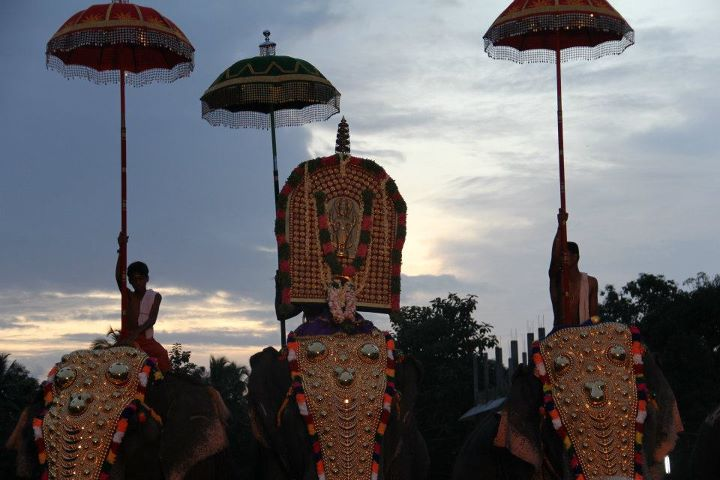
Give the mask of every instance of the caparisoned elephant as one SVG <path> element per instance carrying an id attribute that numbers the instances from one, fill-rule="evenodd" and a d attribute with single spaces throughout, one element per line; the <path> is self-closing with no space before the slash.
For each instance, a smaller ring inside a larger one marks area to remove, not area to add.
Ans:
<path id="1" fill-rule="evenodd" d="M 575 479 L 570 466 L 571 459 L 549 415 L 543 417 L 541 411 L 545 398 L 541 381 L 535 374 L 535 368 L 521 365 L 516 372 L 502 413 L 490 414 L 482 419 L 465 442 L 456 460 L 453 475 L 454 480 L 481 480 L 485 479 L 528 480 L 539 478 L 557 480 L 568 480 Z M 648 393 L 647 410 L 642 437 L 643 462 L 642 473 L 647 480 L 660 480 L 664 477 L 663 459 L 674 447 L 677 437 L 682 428 L 673 393 L 651 354 L 646 352 L 643 357 L 645 381 Z M 619 438 L 613 443 L 608 441 L 609 448 L 621 448 Z M 630 443 L 629 461 L 634 454 Z M 613 453 L 605 458 L 621 458 Z M 595 450 L 596 461 L 602 452 Z M 632 475 L 611 478 L 632 478 Z M 589 428 L 596 428 L 588 421 Z"/>
<path id="2" fill-rule="evenodd" d="M 271 346 L 252 356 L 250 360 L 252 372 L 249 381 L 249 398 L 251 421 L 255 437 L 261 445 L 260 450 L 263 473 L 262 478 L 266 480 L 318 480 L 316 466 L 312 456 L 313 448 L 304 419 L 301 415 L 297 404 L 291 393 L 291 374 L 288 360 Z M 422 480 L 426 478 L 429 464 L 429 457 L 426 445 L 417 427 L 413 412 L 421 374 L 420 365 L 412 357 L 407 357 L 396 365 L 395 383 L 398 393 L 393 401 L 391 413 L 382 443 L 382 457 L 378 478 L 386 480 Z M 371 478 L 369 474 L 356 478 Z"/>
<path id="3" fill-rule="evenodd" d="M 112 458 L 111 468 L 108 472 L 110 479 L 176 480 L 185 479 L 233 479 L 232 463 L 227 452 L 228 441 L 225 428 L 229 413 L 217 391 L 192 379 L 168 373 L 161 382 L 149 382 L 145 394 L 145 405 L 152 409 L 127 416 L 126 430 Z M 48 412 L 42 390 L 36 401 L 25 409 L 6 446 L 17 451 L 17 477 L 22 478 L 39 478 L 44 467 L 40 465 L 36 438 L 41 430 L 37 420 Z M 100 426 L 102 415 L 94 416 L 96 407 L 103 408 L 115 392 L 108 390 L 106 385 L 107 398 L 93 391 L 94 398 L 77 395 L 76 402 L 66 408 L 78 418 L 87 417 L 84 432 L 94 428 L 92 442 L 114 432 L 115 427 L 109 424 Z M 89 472 L 86 476 L 98 474 L 98 465 L 83 465 L 76 460 L 78 473 Z M 61 433 L 73 437 L 69 441 L 82 443 L 82 433 L 75 434 L 69 426 Z M 78 371 L 76 382 L 91 382 Z M 58 447 L 47 444 L 47 457 L 51 457 L 49 449 Z M 70 457 L 85 458 L 75 453 L 69 453 Z M 64 412 L 61 412 L 57 420 L 61 421 Z M 116 349 L 108 349 L 110 356 Z M 99 375 L 94 382 L 99 383 Z"/>

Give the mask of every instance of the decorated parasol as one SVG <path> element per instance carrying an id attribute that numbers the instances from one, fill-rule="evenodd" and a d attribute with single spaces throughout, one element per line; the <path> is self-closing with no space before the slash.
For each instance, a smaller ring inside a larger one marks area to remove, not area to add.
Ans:
<path id="1" fill-rule="evenodd" d="M 121 233 L 127 238 L 127 219 L 125 93 L 125 82 L 135 86 L 141 86 L 154 82 L 170 82 L 189 75 L 193 69 L 194 48 L 181 30 L 172 22 L 154 9 L 133 4 L 123 0 L 115 0 L 111 3 L 94 5 L 71 16 L 49 40 L 46 51 L 47 66 L 67 77 L 83 77 L 97 84 L 120 83 L 121 118 Z M 119 252 L 122 269 L 122 323 L 125 324 L 126 310 L 126 277 L 127 255 L 126 244 L 122 241 Z"/>
<path id="2" fill-rule="evenodd" d="M 492 25 L 484 36 L 485 50 L 491 58 L 511 60 L 518 63 L 544 63 L 556 63 L 557 116 L 559 163 L 561 218 L 565 218 L 566 211 L 562 105 L 561 74 L 561 63 L 573 59 L 593 60 L 606 55 L 622 53 L 626 48 L 634 43 L 634 32 L 622 16 L 605 0 L 513 0 Z M 562 288 L 564 293 L 563 318 L 568 310 L 569 288 L 566 269 L 562 270 Z M 560 227 L 561 248 L 564 253 L 567 248 L 566 222 L 562 221 Z"/>
<path id="3" fill-rule="evenodd" d="M 273 165 L 274 195 L 276 211 L 279 191 L 275 127 L 295 126 L 328 119 L 340 110 L 340 94 L 330 82 L 311 63 L 298 58 L 276 55 L 276 43 L 270 41 L 270 30 L 263 31 L 265 41 L 259 45 L 260 55 L 238 61 L 223 72 L 210 86 L 201 97 L 202 107 L 202 117 L 215 127 L 221 125 L 233 128 L 254 128 L 271 130 Z M 281 319 L 281 333 L 283 345 L 285 341 L 285 322 Z"/>

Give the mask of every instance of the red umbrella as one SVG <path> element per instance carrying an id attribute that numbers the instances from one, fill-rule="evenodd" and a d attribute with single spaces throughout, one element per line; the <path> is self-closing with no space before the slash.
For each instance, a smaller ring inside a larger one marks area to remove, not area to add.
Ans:
<path id="1" fill-rule="evenodd" d="M 172 22 L 153 9 L 119 0 L 109 4 L 94 5 L 71 16 L 49 40 L 46 51 L 47 66 L 56 70 L 66 77 L 83 77 L 97 84 L 120 83 L 121 115 L 121 232 L 127 236 L 126 193 L 126 138 L 125 115 L 125 83 L 140 86 L 153 82 L 170 82 L 189 75 L 193 68 L 194 49 L 182 31 Z M 126 276 L 127 252 L 124 243 L 120 251 L 122 270 L 122 318 L 124 326 L 126 311 Z"/>
<path id="2" fill-rule="evenodd" d="M 594 59 L 611 54 L 619 54 L 634 43 L 634 31 L 619 13 L 605 0 L 514 0 L 495 21 L 484 36 L 486 51 L 491 58 L 512 60 L 518 63 L 528 63 L 543 62 L 556 64 L 557 111 L 561 213 L 566 214 L 561 81 L 561 62 L 573 59 Z M 567 275 L 563 269 L 562 286 L 564 294 L 563 317 L 568 310 L 569 290 Z M 566 251 L 567 241 L 566 225 L 563 221 L 560 230 L 562 252 Z"/>

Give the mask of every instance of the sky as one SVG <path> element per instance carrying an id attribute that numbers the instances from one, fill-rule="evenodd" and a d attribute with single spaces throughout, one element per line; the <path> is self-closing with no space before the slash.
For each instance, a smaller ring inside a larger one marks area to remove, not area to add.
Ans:
<path id="1" fill-rule="evenodd" d="M 301 57 L 316 66 L 342 94 L 341 113 L 325 121 L 277 131 L 281 183 L 299 162 L 333 153 L 337 124 L 344 115 L 350 126 L 352 154 L 378 161 L 395 180 L 408 205 L 408 234 L 403 256 L 402 305 L 423 305 L 450 292 L 477 295 L 476 320 L 491 324 L 503 345 L 542 324 L 552 326 L 547 270 L 559 203 L 554 65 L 491 60 L 483 51 L 483 35 L 510 0 L 321 1 L 205 2 L 148 0 L 141 4 L 158 9 L 184 31 L 196 49 L 194 73 L 173 83 L 127 89 L 129 258 L 146 260 L 150 267 L 150 286 L 164 295 L 155 337 L 167 347 L 180 341 L 196 363 L 207 364 L 211 354 L 247 364 L 250 354 L 281 341 L 272 306 L 277 261 L 273 225 L 270 135 L 266 130 L 214 128 L 201 118 L 200 96 L 222 71 L 238 60 L 256 55 L 265 29 L 271 30 L 279 54 Z M 613 4 L 635 30 L 636 43 L 620 55 L 562 64 L 569 239 L 581 244 L 581 269 L 597 277 L 601 285 L 622 286 L 642 272 L 660 274 L 680 282 L 700 272 L 720 273 L 718 202 L 720 198 L 720 91 L 716 85 L 720 74 L 720 5 L 716 1 L 670 2 L 615 0 Z M 114 279 L 119 217 L 119 87 L 66 78 L 45 68 L 45 43 L 67 18 L 90 5 L 83 1 L 3 0 L 0 9 L 0 348 L 35 374 L 42 377 L 63 353 L 83 347 L 119 323 L 119 296 Z M 377 326 L 389 328 L 388 316 L 374 315 Z M 300 324 L 298 316 L 288 322 L 288 331 Z"/>

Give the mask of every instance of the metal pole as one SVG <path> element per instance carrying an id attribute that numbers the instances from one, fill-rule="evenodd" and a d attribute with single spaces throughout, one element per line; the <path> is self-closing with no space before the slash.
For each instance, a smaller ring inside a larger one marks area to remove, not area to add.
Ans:
<path id="1" fill-rule="evenodd" d="M 126 160 L 126 133 L 125 110 L 125 71 L 120 69 L 120 86 L 121 108 L 121 232 L 127 239 L 127 182 L 126 173 L 127 169 Z M 121 330 L 126 325 L 127 315 L 127 305 L 128 301 L 127 294 L 127 277 L 126 273 L 127 267 L 127 242 L 121 242 L 120 249 L 121 272 L 122 276 L 121 285 Z"/>
<path id="2" fill-rule="evenodd" d="M 478 405 L 480 402 L 479 383 L 478 379 L 479 371 L 479 354 L 474 352 L 472 355 L 473 375 L 473 387 L 474 401 L 474 405 Z"/>
<path id="3" fill-rule="evenodd" d="M 271 109 L 270 115 L 271 125 L 271 136 L 273 160 L 273 170 L 274 192 L 274 202 L 276 215 L 279 205 L 278 206 L 279 195 L 279 177 L 277 163 L 277 153 L 275 129 L 275 121 L 274 110 Z M 281 346 L 286 346 L 286 326 L 285 319 L 277 319 L 280 321 L 281 331 Z"/>
<path id="4" fill-rule="evenodd" d="M 561 68 L 560 45 L 560 37 L 559 30 L 556 34 L 556 76 L 557 98 L 557 117 L 559 160 L 560 194 L 560 199 L 561 205 L 560 210 L 563 217 L 567 212 L 566 207 L 565 184 L 564 152 L 563 139 L 562 96 L 561 85 Z M 569 281 L 564 260 L 561 264 L 561 285 L 563 293 L 563 301 L 561 304 L 561 316 L 563 324 L 568 324 L 568 319 L 570 308 L 570 302 Z M 565 220 L 560 223 L 560 244 L 561 252 L 564 258 L 567 252 L 567 233 Z"/>
<path id="5" fill-rule="evenodd" d="M 527 364 L 528 366 L 532 365 L 532 348 L 534 341 L 534 333 L 530 332 L 526 334 L 526 340 Z"/>
<path id="6" fill-rule="evenodd" d="M 495 347 L 495 352 L 496 386 L 499 389 L 505 385 L 504 377 L 504 371 L 502 353 L 502 348 L 498 347 Z"/>

